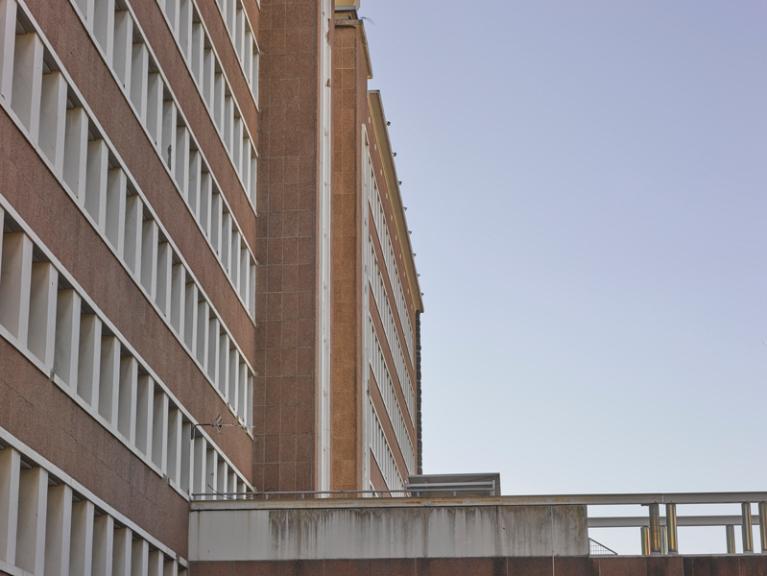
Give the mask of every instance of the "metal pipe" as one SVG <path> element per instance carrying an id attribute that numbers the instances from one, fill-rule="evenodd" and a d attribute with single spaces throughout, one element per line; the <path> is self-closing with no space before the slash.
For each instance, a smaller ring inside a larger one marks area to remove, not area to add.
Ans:
<path id="1" fill-rule="evenodd" d="M 735 525 L 726 525 L 726 534 L 727 554 L 736 554 L 735 531 Z"/>
<path id="2" fill-rule="evenodd" d="M 767 501 L 763 501 L 759 503 L 759 520 L 760 532 L 761 550 L 762 554 L 767 553 Z"/>
<path id="3" fill-rule="evenodd" d="M 652 555 L 657 555 L 662 553 L 662 542 L 660 526 L 660 520 L 659 503 L 652 503 L 648 505 L 649 511 L 649 519 L 650 541 L 650 551 Z"/>
<path id="4" fill-rule="evenodd" d="M 642 526 L 640 532 L 642 556 L 650 556 L 650 543 L 649 528 L 646 526 Z"/>
<path id="5" fill-rule="evenodd" d="M 668 503 L 665 508 L 666 508 L 667 549 L 669 554 L 678 554 L 678 541 L 677 518 L 676 504 Z"/>
<path id="6" fill-rule="evenodd" d="M 752 518 L 751 505 L 748 501 L 742 504 L 742 535 L 743 553 L 753 553 L 753 541 Z"/>

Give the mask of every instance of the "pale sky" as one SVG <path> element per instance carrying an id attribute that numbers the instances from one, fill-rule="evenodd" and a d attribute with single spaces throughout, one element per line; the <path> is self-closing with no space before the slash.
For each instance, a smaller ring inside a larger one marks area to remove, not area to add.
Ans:
<path id="1" fill-rule="evenodd" d="M 484 0 L 362 0 L 374 71 L 373 87 L 381 89 L 390 129 L 425 300 L 423 331 L 424 464 L 426 473 L 500 471 L 505 494 L 542 493 L 761 490 L 767 485 L 767 0 Z"/>

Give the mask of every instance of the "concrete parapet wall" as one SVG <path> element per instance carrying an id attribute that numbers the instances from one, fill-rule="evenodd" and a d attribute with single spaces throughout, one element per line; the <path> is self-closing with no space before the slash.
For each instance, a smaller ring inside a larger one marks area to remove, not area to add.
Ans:
<path id="1" fill-rule="evenodd" d="M 265 508 L 263 504 L 243 503 L 218 503 L 205 510 L 196 505 L 190 516 L 190 561 L 256 561 L 354 559 L 460 558 L 582 556 L 589 555 L 586 506 L 422 505 L 418 506 L 372 505 L 367 501 L 358 507 L 305 506 Z"/>

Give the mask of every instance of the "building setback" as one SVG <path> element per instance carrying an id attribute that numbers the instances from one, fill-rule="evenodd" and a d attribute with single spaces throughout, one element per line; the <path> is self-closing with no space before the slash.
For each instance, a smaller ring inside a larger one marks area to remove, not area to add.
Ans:
<path id="1" fill-rule="evenodd" d="M 234 493 L 337 490 L 401 490 L 410 475 L 420 472 L 420 315 L 423 308 L 380 96 L 366 88 L 371 72 L 364 30 L 353 3 L 321 0 L 0 0 L 0 553 L 0 572 L 15 574 L 184 574 L 188 569 L 189 501 L 201 493 L 217 500 Z"/>

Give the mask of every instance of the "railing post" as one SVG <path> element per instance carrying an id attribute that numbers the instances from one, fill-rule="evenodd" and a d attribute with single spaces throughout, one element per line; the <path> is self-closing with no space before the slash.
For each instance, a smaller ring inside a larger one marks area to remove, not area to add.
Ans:
<path id="1" fill-rule="evenodd" d="M 736 554 L 735 531 L 735 525 L 726 525 L 726 536 L 727 554 Z"/>
<path id="2" fill-rule="evenodd" d="M 671 503 L 667 503 L 666 508 L 667 551 L 671 554 L 678 554 L 678 541 L 677 518 L 676 504 Z"/>
<path id="3" fill-rule="evenodd" d="M 753 537 L 752 520 L 751 503 L 742 503 L 742 535 L 743 553 L 753 553 Z"/>
<path id="4" fill-rule="evenodd" d="M 641 545 L 642 555 L 645 556 L 650 556 L 650 543 L 649 528 L 646 526 L 640 526 Z"/>
<path id="5" fill-rule="evenodd" d="M 649 504 L 649 520 L 650 542 L 650 553 L 653 555 L 661 554 L 662 550 L 662 541 L 661 534 L 659 504 L 657 503 Z"/>
<path id="6" fill-rule="evenodd" d="M 760 531 L 761 553 L 767 553 L 767 502 L 759 502 L 759 521 Z"/>

